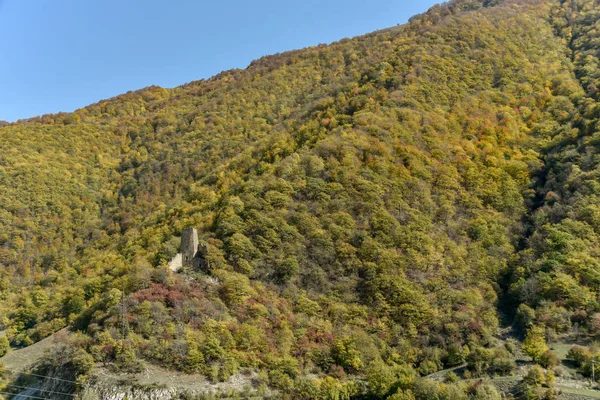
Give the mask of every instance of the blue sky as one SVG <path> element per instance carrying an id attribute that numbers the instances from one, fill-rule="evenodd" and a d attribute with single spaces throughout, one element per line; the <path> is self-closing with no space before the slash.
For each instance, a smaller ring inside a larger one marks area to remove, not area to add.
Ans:
<path id="1" fill-rule="evenodd" d="M 223 70 L 246 67 L 252 60 L 269 54 L 330 42 L 406 22 L 410 16 L 424 11 L 438 1 L 432 0 L 312 0 L 294 1 L 272 0 L 223 0 L 217 1 L 187 0 L 0 0 L 0 119 L 9 121 L 61 111 L 71 111 L 106 98 L 154 84 L 164 87 L 174 87 L 190 81 L 209 77 Z"/>

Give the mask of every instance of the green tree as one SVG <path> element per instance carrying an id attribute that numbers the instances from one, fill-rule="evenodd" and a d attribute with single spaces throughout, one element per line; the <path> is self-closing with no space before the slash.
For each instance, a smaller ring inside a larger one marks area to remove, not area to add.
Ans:
<path id="1" fill-rule="evenodd" d="M 5 336 L 1 336 L 0 339 L 0 357 L 4 356 L 9 350 L 10 348 L 10 346 L 8 338 Z"/>
<path id="2" fill-rule="evenodd" d="M 528 355 L 534 359 L 534 361 L 539 362 L 548 349 L 546 342 L 546 338 L 544 328 L 540 326 L 532 326 L 528 331 L 522 346 L 522 350 Z"/>

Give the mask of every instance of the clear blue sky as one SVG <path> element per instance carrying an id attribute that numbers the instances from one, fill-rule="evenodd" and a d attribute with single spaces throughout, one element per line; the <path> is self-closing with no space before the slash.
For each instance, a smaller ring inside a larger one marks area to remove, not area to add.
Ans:
<path id="1" fill-rule="evenodd" d="M 223 70 L 246 67 L 251 60 L 270 54 L 330 42 L 406 22 L 410 16 L 424 11 L 438 1 L 432 0 L 307 0 L 299 1 L 265 0 L 0 0 L 0 119 L 9 121 L 61 111 L 71 111 L 106 98 L 154 84 L 164 87 L 174 87 L 190 81 L 209 77 Z"/>

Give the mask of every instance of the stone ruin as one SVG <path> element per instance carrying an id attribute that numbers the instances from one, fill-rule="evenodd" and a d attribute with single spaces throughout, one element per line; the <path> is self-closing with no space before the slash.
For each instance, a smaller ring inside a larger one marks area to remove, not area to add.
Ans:
<path id="1" fill-rule="evenodd" d="M 180 252 L 170 261 L 169 266 L 172 270 L 176 271 L 182 268 L 208 271 L 210 268 L 208 260 L 206 258 L 209 252 L 207 243 L 199 243 L 197 230 L 194 228 L 187 228 L 182 231 L 180 250 Z"/>

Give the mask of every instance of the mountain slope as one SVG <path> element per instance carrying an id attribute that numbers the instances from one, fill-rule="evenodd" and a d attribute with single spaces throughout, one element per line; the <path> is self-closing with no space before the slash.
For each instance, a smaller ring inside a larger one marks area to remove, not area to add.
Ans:
<path id="1" fill-rule="evenodd" d="M 474 376 L 497 371 L 484 356 L 499 325 L 498 296 L 505 297 L 503 313 L 515 314 L 525 330 L 540 326 L 567 333 L 574 323 L 593 332 L 598 313 L 598 255 L 596 249 L 595 141 L 597 118 L 597 5 L 592 1 L 455 1 L 435 7 L 404 26 L 334 43 L 259 59 L 244 70 L 235 70 L 173 89 L 151 87 L 98 103 L 69 114 L 50 115 L 0 127 L 0 263 L 2 267 L 1 320 L 13 344 L 27 345 L 67 325 L 82 333 L 75 341 L 78 356 L 125 370 L 136 368 L 139 359 L 188 372 L 202 372 L 214 380 L 225 380 L 241 368 L 265 370 L 264 381 L 297 399 L 312 384 L 299 376 L 311 373 L 331 375 L 314 390 L 335 390 L 381 397 L 393 394 L 428 398 L 414 378 L 462 363 L 469 354 Z M 193 225 L 209 248 L 209 270 L 170 274 L 165 264 L 177 252 L 179 232 Z M 506 350 L 495 350 L 495 359 L 509 360 Z M 369 381 L 367 390 L 346 374 Z M 388 381 L 377 386 L 376 377 L 384 375 Z"/>
<path id="2" fill-rule="evenodd" d="M 594 28 L 600 16 L 600 11 L 594 2 L 575 1 L 553 6 L 551 22 L 558 36 L 562 38 L 576 74 L 586 95 L 562 93 L 561 104 L 555 111 L 557 119 L 552 129 L 560 133 L 555 141 L 541 150 L 544 167 L 537 175 L 534 183 L 536 190 L 536 201 L 532 204 L 531 233 L 527 237 L 527 246 L 520 255 L 519 266 L 513 272 L 511 291 L 515 298 L 523 302 L 519 309 L 519 318 L 524 325 L 542 324 L 559 333 L 570 331 L 572 327 L 586 327 L 596 334 L 600 332 L 600 316 L 598 312 L 598 290 L 600 283 L 600 267 L 597 249 L 599 243 L 597 217 L 598 199 L 597 178 L 598 174 L 597 145 L 599 111 L 596 87 L 600 82 L 599 66 L 600 62 L 597 51 L 598 33 Z"/>

